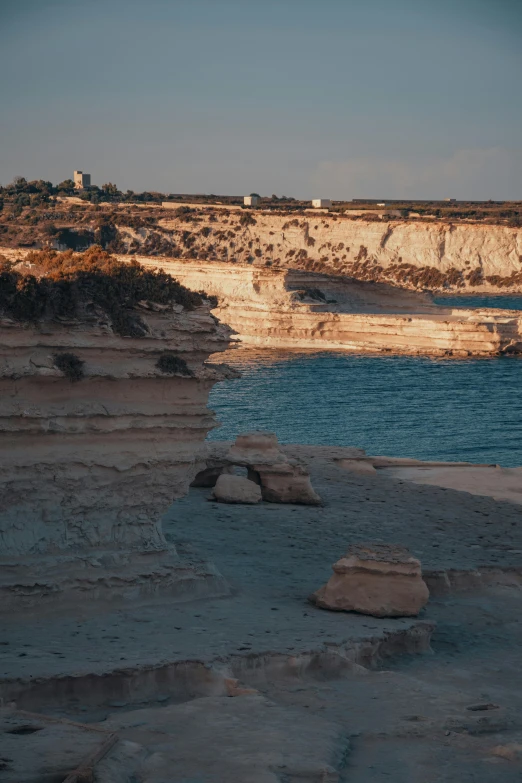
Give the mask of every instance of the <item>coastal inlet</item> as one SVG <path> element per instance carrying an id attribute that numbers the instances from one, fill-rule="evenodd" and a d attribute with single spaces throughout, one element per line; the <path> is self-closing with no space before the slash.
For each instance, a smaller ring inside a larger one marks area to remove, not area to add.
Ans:
<path id="1" fill-rule="evenodd" d="M 373 454 L 389 454 L 420 459 L 498 463 L 505 467 L 522 465 L 522 358 L 514 356 L 476 359 L 437 359 L 407 356 L 382 356 L 327 352 L 321 353 L 275 352 L 264 350 L 237 349 L 223 354 L 223 359 L 242 373 L 241 379 L 217 384 L 210 395 L 209 403 L 223 426 L 210 433 L 212 439 L 233 440 L 238 432 L 259 429 L 276 431 L 281 442 L 358 446 Z"/>

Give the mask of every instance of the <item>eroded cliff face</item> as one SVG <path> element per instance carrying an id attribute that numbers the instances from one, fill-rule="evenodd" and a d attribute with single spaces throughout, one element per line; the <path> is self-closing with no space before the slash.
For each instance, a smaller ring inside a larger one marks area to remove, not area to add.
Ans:
<path id="1" fill-rule="evenodd" d="M 258 210 L 232 210 L 182 206 L 178 212 L 157 207 L 146 219 L 141 216 L 139 207 L 109 208 L 105 210 L 104 247 L 121 254 L 227 263 L 292 269 L 347 276 L 364 281 L 384 282 L 415 290 L 496 292 L 522 292 L 522 228 L 461 222 L 452 224 L 444 221 L 414 219 L 394 221 L 355 219 L 323 212 L 305 211 L 297 217 Z M 71 213 L 71 225 L 68 229 L 73 245 L 86 241 L 85 248 L 97 240 L 97 234 L 86 230 L 85 215 Z M 0 247 L 0 254 L 10 259 L 23 257 L 27 250 Z"/>
<path id="2" fill-rule="evenodd" d="M 313 213 L 294 218 L 257 211 L 236 211 L 196 209 L 178 217 L 158 219 L 158 229 L 118 227 L 119 252 L 158 255 L 197 260 L 248 263 L 350 276 L 360 280 L 388 282 L 408 288 L 435 290 L 522 291 L 522 229 L 505 226 L 427 222 L 420 220 L 366 221 Z"/>
<path id="3" fill-rule="evenodd" d="M 209 564 L 185 559 L 165 540 L 160 519 L 173 500 L 185 494 L 199 467 L 203 440 L 216 421 L 206 402 L 213 384 L 231 373 L 225 366 L 204 363 L 209 355 L 227 349 L 230 330 L 210 315 L 208 302 L 190 311 L 177 304 L 166 306 L 144 301 L 138 311 L 146 333 L 139 337 L 120 336 L 97 311 L 81 322 L 75 319 L 24 325 L 5 315 L 0 318 L 0 549 L 2 606 L 28 604 L 37 599 L 67 597 L 77 601 L 78 593 L 96 597 L 137 597 L 161 591 L 181 598 L 225 589 L 222 579 Z M 73 383 L 70 379 L 71 356 L 81 363 L 81 378 Z M 166 356 L 176 358 L 159 366 L 157 361 Z"/>
<path id="4" fill-rule="evenodd" d="M 400 289 L 386 284 L 361 282 L 325 274 L 221 263 L 182 262 L 162 259 L 161 266 L 185 285 L 196 290 L 203 288 L 218 298 L 218 306 L 214 311 L 220 320 L 232 327 L 243 344 L 279 348 L 299 348 L 321 350 L 344 350 L 448 356 L 492 355 L 509 352 L 522 353 L 522 316 L 518 311 L 454 308 L 434 305 L 429 295 Z M 159 262 L 140 257 L 140 262 L 147 266 Z"/>

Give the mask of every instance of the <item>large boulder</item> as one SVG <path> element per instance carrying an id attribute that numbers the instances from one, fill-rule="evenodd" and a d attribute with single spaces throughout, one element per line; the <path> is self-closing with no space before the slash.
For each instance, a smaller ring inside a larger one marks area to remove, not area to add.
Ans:
<path id="1" fill-rule="evenodd" d="M 259 502 L 262 496 L 260 486 L 247 478 L 241 476 L 230 474 L 223 474 L 218 477 L 212 497 L 219 502 L 230 503 L 255 504 Z"/>
<path id="2" fill-rule="evenodd" d="M 420 561 L 412 556 L 404 547 L 386 544 L 359 544 L 351 546 L 347 554 L 332 566 L 334 573 L 328 583 L 311 596 L 311 600 L 319 607 L 339 611 L 353 611 L 378 617 L 416 616 L 427 602 L 429 597 L 429 590 L 422 578 Z"/>

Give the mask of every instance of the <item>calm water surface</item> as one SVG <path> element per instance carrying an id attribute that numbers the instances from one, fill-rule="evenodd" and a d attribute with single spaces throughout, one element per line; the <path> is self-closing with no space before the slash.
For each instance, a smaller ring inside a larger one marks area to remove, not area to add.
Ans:
<path id="1" fill-rule="evenodd" d="M 398 356 L 377 356 L 327 352 L 321 353 L 274 352 L 269 350 L 238 349 L 227 353 L 223 359 L 241 371 L 243 378 L 216 384 L 209 402 L 223 425 L 209 436 L 213 439 L 234 439 L 238 433 L 254 429 L 275 430 L 281 442 L 359 446 L 369 453 L 430 459 L 499 463 L 505 466 L 522 465 L 522 357 L 453 360 Z M 507 307 L 522 309 L 522 297 L 458 297 L 450 297 L 454 305 Z"/>

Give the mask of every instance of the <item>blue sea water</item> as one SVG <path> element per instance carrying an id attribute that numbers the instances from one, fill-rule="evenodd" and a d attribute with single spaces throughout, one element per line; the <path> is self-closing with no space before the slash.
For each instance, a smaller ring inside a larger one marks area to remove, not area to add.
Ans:
<path id="1" fill-rule="evenodd" d="M 455 307 L 478 307 L 510 309 L 522 310 L 522 295 L 492 295 L 482 296 L 466 295 L 462 296 L 454 295 L 450 296 L 439 296 L 434 299 L 435 303 L 445 305 L 451 305 Z"/>
<path id="2" fill-rule="evenodd" d="M 425 357 L 368 355 L 326 352 L 319 353 L 275 352 L 268 350 L 237 349 L 228 353 L 225 360 L 241 371 L 242 378 L 216 384 L 208 404 L 216 411 L 222 427 L 211 432 L 210 439 L 234 439 L 238 433 L 254 429 L 275 430 L 281 442 L 353 446 L 361 447 L 369 453 L 425 459 L 498 463 L 504 466 L 522 465 L 522 357 L 511 356 L 474 359 L 436 359 Z M 461 297 L 465 306 L 508 307 L 522 310 L 522 297 Z M 453 296 L 450 303 L 462 306 Z"/>

